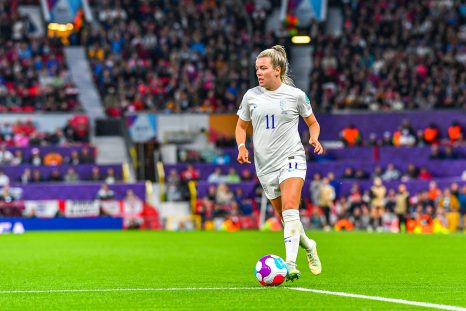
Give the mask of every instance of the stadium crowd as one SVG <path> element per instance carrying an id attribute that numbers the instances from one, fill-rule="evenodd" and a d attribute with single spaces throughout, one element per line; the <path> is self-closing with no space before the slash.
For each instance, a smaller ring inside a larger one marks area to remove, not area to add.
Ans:
<path id="1" fill-rule="evenodd" d="M 430 233 L 434 232 L 453 232 L 464 229 L 466 210 L 466 186 L 461 187 L 455 182 L 443 189 L 439 188 L 435 181 L 431 181 L 427 189 L 410 194 L 403 183 L 396 188 L 388 188 L 384 186 L 382 179 L 377 177 L 373 179 L 373 184 L 370 188 L 363 191 L 357 182 L 354 183 L 349 195 L 338 195 L 338 181 L 330 174 L 322 179 L 318 174 L 310 184 L 311 198 L 303 198 L 301 208 L 302 219 L 308 228 L 330 230 L 357 230 L 398 232 L 402 231 Z M 235 217 L 246 216 L 257 219 L 261 200 L 262 188 L 256 179 L 255 195 L 252 197 L 245 195 L 243 189 L 238 186 L 233 192 L 226 181 L 210 184 L 207 195 L 197 199 L 195 207 L 195 214 L 199 215 L 204 223 L 220 219 L 234 219 Z M 177 199 L 171 191 L 173 185 L 174 177 L 170 175 L 169 184 L 169 199 Z M 269 204 L 267 211 L 269 217 L 274 217 L 273 210 Z"/>
<path id="2" fill-rule="evenodd" d="M 157 112 L 230 112 L 235 110 L 242 96 L 250 86 L 249 71 L 254 55 L 264 48 L 280 41 L 271 33 L 265 33 L 265 20 L 267 13 L 274 5 L 278 5 L 277 1 L 247 1 L 244 6 L 237 2 L 204 0 L 206 1 L 155 1 L 150 4 L 146 1 L 123 1 L 114 3 L 108 1 L 96 2 L 94 8 L 102 28 L 92 27 L 82 32 L 81 41 L 87 47 L 88 55 L 92 65 L 94 77 L 103 100 L 106 111 L 109 116 L 118 116 L 127 111 L 149 110 Z M 247 18 L 252 20 L 254 29 L 252 38 L 244 25 L 248 24 Z"/>
<path id="3" fill-rule="evenodd" d="M 0 145 L 14 147 L 43 146 L 63 146 L 77 144 L 85 144 L 89 142 L 89 120 L 87 116 L 83 115 L 76 115 L 69 119 L 64 127 L 58 127 L 54 132 L 39 131 L 32 120 L 24 120 L 26 121 L 17 120 L 16 122 L 0 121 Z"/>
<path id="4" fill-rule="evenodd" d="M 17 1 L 1 1 L 0 6 L 0 112 L 33 112 L 37 111 L 56 112 L 65 112 L 78 110 L 80 106 L 77 99 L 78 91 L 69 74 L 64 57 L 63 46 L 59 39 L 45 37 L 33 37 L 31 33 L 33 25 L 26 16 L 20 15 L 17 9 Z"/>
<path id="5" fill-rule="evenodd" d="M 311 76 L 311 84 L 310 88 L 311 100 L 319 109 L 327 111 L 345 109 L 366 109 L 380 111 L 412 109 L 438 109 L 455 108 L 466 109 L 466 6 L 460 1 L 426 1 L 372 0 L 368 1 L 349 1 L 344 7 L 342 36 L 327 35 L 322 28 L 313 39 L 314 50 L 312 55 L 314 66 Z"/>

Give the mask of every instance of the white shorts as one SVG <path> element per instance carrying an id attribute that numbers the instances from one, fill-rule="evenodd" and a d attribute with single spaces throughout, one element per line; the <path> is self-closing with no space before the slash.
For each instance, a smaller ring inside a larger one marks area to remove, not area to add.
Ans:
<path id="1" fill-rule="evenodd" d="M 305 157 L 301 156 L 292 156 L 287 158 L 284 162 L 281 169 L 258 177 L 266 196 L 270 200 L 275 199 L 281 196 L 280 184 L 285 180 L 289 178 L 296 177 L 301 178 L 305 181 L 307 166 Z"/>

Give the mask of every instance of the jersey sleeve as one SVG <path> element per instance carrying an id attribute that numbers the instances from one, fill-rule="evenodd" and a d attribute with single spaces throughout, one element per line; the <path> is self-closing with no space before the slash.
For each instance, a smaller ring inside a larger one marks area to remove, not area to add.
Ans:
<path id="1" fill-rule="evenodd" d="M 250 112 L 248 99 L 247 94 L 248 96 L 248 92 L 246 92 L 246 93 L 243 97 L 242 101 L 238 110 L 237 114 L 242 120 L 247 121 L 251 121 L 251 117 Z"/>
<path id="2" fill-rule="evenodd" d="M 309 98 L 304 92 L 300 91 L 298 95 L 298 110 L 301 117 L 306 117 L 310 116 L 313 112 L 310 102 L 310 100 Z"/>

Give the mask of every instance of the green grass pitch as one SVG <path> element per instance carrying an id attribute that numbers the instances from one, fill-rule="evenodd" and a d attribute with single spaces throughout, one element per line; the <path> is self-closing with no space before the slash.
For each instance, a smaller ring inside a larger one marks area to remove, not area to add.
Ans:
<path id="1" fill-rule="evenodd" d="M 466 235 L 427 235 L 307 232 L 309 236 L 317 241 L 323 268 L 322 274 L 316 277 L 309 272 L 303 251 L 298 254 L 298 266 L 302 273 L 301 279 L 291 284 L 285 283 L 277 288 L 262 288 L 253 274 L 256 261 L 262 256 L 271 253 L 284 257 L 283 235 L 279 232 L 180 232 L 110 231 L 104 232 L 41 232 L 0 236 L 0 310 L 205 310 L 245 309 L 304 310 L 409 310 L 426 308 L 392 303 L 290 290 L 286 287 L 300 287 L 409 300 L 462 307 L 466 307 Z M 172 290 L 172 288 L 228 288 L 240 290 Z M 144 289 L 163 288 L 167 290 L 112 291 L 118 289 Z M 46 292 L 49 290 L 71 290 L 59 292 Z M 96 289 L 109 289 L 109 291 L 91 291 Z"/>

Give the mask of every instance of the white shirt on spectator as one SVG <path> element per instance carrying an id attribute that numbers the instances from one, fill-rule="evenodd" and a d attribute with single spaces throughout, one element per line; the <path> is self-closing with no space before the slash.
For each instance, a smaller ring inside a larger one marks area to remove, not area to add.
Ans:
<path id="1" fill-rule="evenodd" d="M 5 151 L 0 151 L 0 164 L 10 164 L 14 157 L 12 153 L 8 150 L 3 150 Z"/>
<path id="2" fill-rule="evenodd" d="M 0 186 L 4 186 L 9 184 L 10 181 L 8 176 L 6 174 L 0 173 Z"/>

